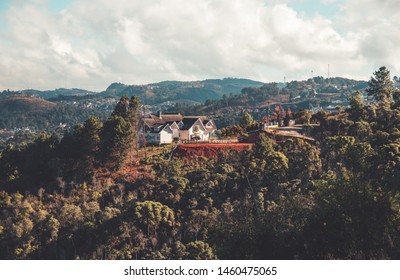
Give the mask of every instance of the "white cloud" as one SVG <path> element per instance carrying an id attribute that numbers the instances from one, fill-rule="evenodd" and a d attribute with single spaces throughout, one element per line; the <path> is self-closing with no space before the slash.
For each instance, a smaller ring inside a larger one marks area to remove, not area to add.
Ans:
<path id="1" fill-rule="evenodd" d="M 378 65 L 385 63 L 394 67 L 399 58 L 394 56 L 400 45 L 394 31 L 400 26 L 395 20 L 399 15 L 393 6 L 397 0 L 376 1 L 368 0 L 361 7 L 357 0 L 348 0 L 342 7 L 340 18 L 330 19 L 317 15 L 309 17 L 299 13 L 278 1 L 250 0 L 246 1 L 232 0 L 203 1 L 169 0 L 130 1 L 126 0 L 79 0 L 57 14 L 51 13 L 45 4 L 37 4 L 32 0 L 14 3 L 7 12 L 7 28 L 0 33 L 0 49 L 3 58 L 0 62 L 0 89 L 75 87 L 101 90 L 114 81 L 129 83 L 144 83 L 169 79 L 189 80 L 230 76 L 251 78 L 266 81 L 277 81 L 286 76 L 290 79 L 308 78 L 312 69 L 315 75 L 326 75 L 327 65 L 331 65 L 333 75 L 367 78 Z"/>
<path id="2" fill-rule="evenodd" d="M 361 6 L 359 1 L 349 0 L 342 7 L 342 14 L 341 23 L 344 29 L 351 33 L 357 38 L 357 42 L 360 48 L 359 53 L 367 62 L 368 70 L 371 74 L 377 68 L 383 65 L 388 66 L 392 73 L 400 73 L 400 58 L 398 55 L 400 52 L 400 38 L 396 33 L 400 26 L 398 19 L 400 16 L 399 4 L 398 0 L 367 0 L 363 1 Z"/>

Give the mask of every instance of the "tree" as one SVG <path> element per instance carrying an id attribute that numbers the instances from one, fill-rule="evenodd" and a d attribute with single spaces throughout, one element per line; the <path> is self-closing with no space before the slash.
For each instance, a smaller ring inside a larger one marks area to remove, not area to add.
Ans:
<path id="1" fill-rule="evenodd" d="M 128 151 L 132 144 L 132 140 L 131 125 L 127 122 L 123 118 L 118 116 L 114 116 L 107 120 L 104 124 L 103 128 L 101 132 L 101 158 L 103 163 L 110 168 L 115 170 L 119 169 L 122 165 L 128 153 Z"/>
<path id="2" fill-rule="evenodd" d="M 296 122 L 298 124 L 309 124 L 312 116 L 312 112 L 309 110 L 301 110 L 295 114 Z"/>
<path id="3" fill-rule="evenodd" d="M 310 220 L 305 233 L 308 237 L 306 247 L 311 257 L 321 259 L 326 258 L 341 259 L 345 258 L 370 259 L 386 259 L 397 242 L 398 215 L 391 208 L 390 198 L 382 190 L 378 185 L 345 169 L 342 169 L 343 174 L 342 178 L 324 180 L 315 182 L 315 205 L 314 212 L 310 216 Z"/>
<path id="4" fill-rule="evenodd" d="M 283 144 L 282 151 L 286 156 L 288 160 L 289 173 L 293 179 L 300 179 L 307 180 L 312 178 L 319 174 L 321 170 L 322 166 L 321 161 L 319 157 L 319 152 L 318 148 L 300 139 L 297 138 L 288 140 Z"/>
<path id="5" fill-rule="evenodd" d="M 340 169 L 345 160 L 345 158 L 349 148 L 355 143 L 355 138 L 351 136 L 334 136 L 325 138 L 322 144 L 322 148 L 321 153 L 323 159 L 328 168 L 332 170 Z"/>
<path id="6" fill-rule="evenodd" d="M 389 106 L 393 99 L 392 95 L 394 90 L 393 86 L 393 82 L 391 80 L 390 76 L 390 72 L 384 65 L 378 69 L 380 70 L 374 72 L 374 76 L 368 81 L 369 86 L 366 90 L 369 95 L 374 97 L 377 102 L 381 105 L 385 107 Z"/>
<path id="7" fill-rule="evenodd" d="M 136 96 L 132 96 L 129 100 L 127 96 L 122 96 L 116 106 L 112 114 L 110 115 L 113 117 L 118 116 L 124 118 L 125 120 L 131 122 L 133 126 L 137 120 L 137 116 L 139 107 L 139 101 L 137 97 Z"/>
<path id="8" fill-rule="evenodd" d="M 186 249 L 188 253 L 188 258 L 186 259 L 197 260 L 211 260 L 216 259 L 216 257 L 212 249 L 209 245 L 209 244 L 202 241 L 193 241 L 195 242 L 191 242 L 186 245 Z"/>
<path id="9" fill-rule="evenodd" d="M 114 111 L 108 120 L 104 124 L 100 134 L 100 139 L 101 157 L 103 164 L 107 165 L 112 169 L 119 169 L 122 165 L 127 155 L 130 148 L 133 147 L 136 142 L 136 133 L 138 117 L 139 102 L 137 97 L 133 96 L 130 100 L 125 96 L 122 96 Z"/>
<path id="10" fill-rule="evenodd" d="M 349 113 L 349 119 L 355 122 L 361 121 L 365 119 L 365 115 L 364 102 L 362 94 L 360 91 L 356 91 L 349 99 L 350 106 Z"/>
<path id="11" fill-rule="evenodd" d="M 288 160 L 286 156 L 281 152 L 275 151 L 273 142 L 268 136 L 263 133 L 261 133 L 259 138 L 256 143 L 254 147 L 253 154 L 256 159 L 250 165 L 254 167 L 254 171 L 259 170 L 264 173 L 264 178 L 272 183 L 277 181 L 285 176 L 288 168 Z"/>
<path id="12" fill-rule="evenodd" d="M 76 127 L 77 144 L 79 152 L 80 150 L 79 157 L 82 159 L 83 163 L 81 167 L 84 171 L 85 174 L 90 173 L 95 165 L 98 154 L 100 147 L 100 133 L 102 126 L 101 121 L 96 117 L 91 117 L 86 120 L 82 127 Z"/>
<path id="13" fill-rule="evenodd" d="M 258 128 L 258 124 L 249 113 L 245 112 L 244 113 L 240 124 L 243 129 L 247 131 L 249 131 L 254 130 Z"/>
<path id="14" fill-rule="evenodd" d="M 156 235 L 158 228 L 162 226 L 168 228 L 173 228 L 175 220 L 174 216 L 174 212 L 168 206 L 164 205 L 159 202 L 149 201 L 145 201 L 143 202 L 136 202 L 134 209 L 134 215 L 139 223 L 147 228 L 147 235 Z M 152 232 L 149 231 L 152 229 Z"/>

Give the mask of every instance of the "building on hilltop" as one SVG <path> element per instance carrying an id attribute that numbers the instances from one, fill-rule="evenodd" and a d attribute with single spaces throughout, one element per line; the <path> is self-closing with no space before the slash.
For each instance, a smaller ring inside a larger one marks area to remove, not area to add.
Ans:
<path id="1" fill-rule="evenodd" d="M 153 144 L 168 144 L 178 140 L 187 141 L 205 141 L 212 140 L 215 136 L 215 132 L 217 128 L 214 121 L 204 116 L 184 116 L 179 113 L 163 113 L 159 112 L 158 114 L 150 114 L 142 118 L 139 123 L 139 141 L 142 146 L 144 143 Z"/>

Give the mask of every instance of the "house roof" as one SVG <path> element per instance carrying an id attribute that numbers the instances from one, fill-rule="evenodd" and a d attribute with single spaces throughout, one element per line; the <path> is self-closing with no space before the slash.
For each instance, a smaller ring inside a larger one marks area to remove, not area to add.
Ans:
<path id="1" fill-rule="evenodd" d="M 175 121 L 178 122 L 182 120 L 184 116 L 179 113 L 180 114 L 170 113 L 172 114 L 167 113 L 165 114 L 158 115 L 154 114 L 151 115 L 151 119 L 152 119 L 159 122 L 171 122 Z"/>
<path id="2" fill-rule="evenodd" d="M 202 120 L 200 121 L 208 120 L 210 119 L 206 116 L 185 116 L 185 118 L 194 118 Z"/>
<path id="3" fill-rule="evenodd" d="M 207 125 L 207 123 L 208 123 L 212 120 L 207 119 L 206 120 L 202 120 L 203 124 L 203 125 Z"/>
<path id="4" fill-rule="evenodd" d="M 178 114 L 174 113 L 167 113 L 163 114 L 152 114 L 142 119 L 145 124 L 150 128 L 152 133 L 160 132 L 164 127 L 159 131 L 161 125 L 171 125 L 175 123 L 179 125 L 181 130 L 188 130 L 195 124 L 197 120 L 200 120 L 204 128 L 206 124 L 212 121 L 205 116 L 187 116 L 185 117 L 179 113 Z M 182 126 L 179 124 L 182 123 Z"/>
<path id="5" fill-rule="evenodd" d="M 196 122 L 199 118 L 186 117 L 182 120 L 183 126 L 181 129 L 182 130 L 189 130 Z"/>
<path id="6" fill-rule="evenodd" d="M 157 125 L 157 124 L 155 125 L 151 128 L 150 133 L 153 133 L 158 134 L 162 131 L 167 127 L 169 127 L 169 125 L 167 124 Z"/>

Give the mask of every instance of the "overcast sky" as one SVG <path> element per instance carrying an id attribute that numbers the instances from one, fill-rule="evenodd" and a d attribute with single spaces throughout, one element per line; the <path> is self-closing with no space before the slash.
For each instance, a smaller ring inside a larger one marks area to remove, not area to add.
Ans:
<path id="1" fill-rule="evenodd" d="M 235 0 L 0 0 L 0 90 L 33 88 L 37 89 L 72 88 L 83 88 L 91 90 L 104 90 L 110 83 L 141 84 L 165 80 L 197 80 L 209 78 L 238 77 L 249 78 L 265 82 L 306 79 L 312 76 L 327 76 L 329 63 L 331 76 L 339 76 L 360 79 L 369 79 L 373 72 L 383 65 L 387 66 L 393 75 L 400 75 L 400 7 L 399 0 Z"/>

